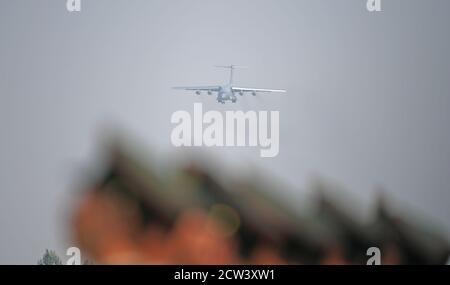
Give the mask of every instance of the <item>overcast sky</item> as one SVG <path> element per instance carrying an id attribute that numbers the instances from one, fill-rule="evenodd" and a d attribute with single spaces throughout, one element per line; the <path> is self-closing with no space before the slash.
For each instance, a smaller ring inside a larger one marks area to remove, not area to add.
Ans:
<path id="1" fill-rule="evenodd" d="M 74 191 L 73 186 L 81 168 L 94 160 L 98 149 L 98 133 L 105 126 L 119 126 L 153 150 L 175 151 L 170 143 L 170 115 L 177 110 L 193 111 L 193 102 L 202 101 L 205 109 L 228 109 L 280 110 L 280 154 L 274 159 L 261 159 L 257 149 L 212 149 L 211 155 L 240 167 L 254 165 L 282 178 L 297 190 L 278 194 L 295 199 L 315 175 L 321 175 L 343 186 L 364 205 L 370 205 L 377 186 L 381 186 L 394 198 L 450 228 L 450 82 L 450 40 L 448 35 L 450 0 L 382 0 L 383 13 L 368 13 L 365 0 L 329 1 L 309 0 L 169 0 L 83 0 L 81 13 L 67 13 L 65 0 L 0 0 L 0 263 L 35 263 L 47 248 L 54 248 L 63 256 L 65 247 L 69 245 L 66 224 Z M 217 104 L 212 97 L 199 97 L 170 89 L 177 85 L 217 84 L 229 80 L 226 71 L 212 68 L 217 64 L 242 64 L 252 68 L 237 71 L 235 78 L 237 84 L 265 88 L 285 88 L 288 94 L 252 97 L 234 106 Z"/>

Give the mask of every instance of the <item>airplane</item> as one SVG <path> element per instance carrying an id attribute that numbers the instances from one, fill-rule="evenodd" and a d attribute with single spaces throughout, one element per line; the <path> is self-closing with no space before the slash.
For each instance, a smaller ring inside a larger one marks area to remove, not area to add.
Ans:
<path id="1" fill-rule="evenodd" d="M 225 68 L 230 69 L 230 76 L 229 83 L 224 85 L 210 86 L 204 86 L 182 87 L 172 87 L 175 89 L 182 90 L 195 91 L 196 95 L 201 95 L 201 92 L 205 92 L 209 95 L 212 95 L 213 93 L 217 93 L 217 101 L 220 103 L 225 104 L 225 101 L 230 101 L 233 103 L 237 103 L 237 98 L 236 94 L 242 96 L 249 93 L 255 97 L 258 93 L 285 93 L 287 90 L 273 89 L 266 89 L 254 88 L 240 87 L 233 85 L 233 80 L 234 70 L 237 68 L 246 68 L 243 66 L 232 65 L 226 66 L 222 65 L 218 65 L 217 68 Z"/>

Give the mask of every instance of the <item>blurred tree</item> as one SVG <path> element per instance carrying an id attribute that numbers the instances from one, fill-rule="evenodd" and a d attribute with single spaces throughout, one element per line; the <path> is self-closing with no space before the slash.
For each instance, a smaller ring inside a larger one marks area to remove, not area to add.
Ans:
<path id="1" fill-rule="evenodd" d="M 62 261 L 61 260 L 55 252 L 56 251 L 46 249 L 46 250 L 43 256 L 39 261 L 38 259 L 38 265 L 62 265 Z"/>

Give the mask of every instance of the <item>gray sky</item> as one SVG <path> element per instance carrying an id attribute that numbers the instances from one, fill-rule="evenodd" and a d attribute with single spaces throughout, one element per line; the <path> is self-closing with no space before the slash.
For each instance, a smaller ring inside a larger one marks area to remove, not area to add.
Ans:
<path id="1" fill-rule="evenodd" d="M 273 159 L 261 159 L 257 150 L 217 149 L 209 150 L 210 154 L 237 167 L 253 165 L 271 172 L 297 188 L 299 192 L 278 194 L 297 198 L 313 176 L 319 174 L 347 188 L 363 205 L 370 206 L 376 186 L 382 185 L 390 195 L 450 228 L 450 131 L 450 82 L 450 41 L 448 35 L 450 2 L 446 0 L 407 0 L 383 1 L 383 13 L 369 13 L 365 8 L 365 0 L 334 1 L 301 0 L 151 0 L 82 0 L 82 13 L 67 13 L 64 0 L 0 0 L 0 263 L 35 263 L 46 248 L 55 248 L 62 256 L 67 245 L 67 221 L 79 169 L 95 159 L 99 130 L 106 125 L 119 125 L 153 149 L 174 152 L 170 142 L 170 115 L 177 110 L 192 111 L 194 102 L 202 100 L 205 109 L 224 110 L 249 107 L 256 110 L 280 110 L 280 155 Z M 226 71 L 212 68 L 214 64 L 240 64 L 252 67 L 236 73 L 236 83 L 264 88 L 286 88 L 288 94 L 250 98 L 236 106 L 220 106 L 212 99 L 170 90 L 171 86 L 223 83 L 228 79 Z"/>

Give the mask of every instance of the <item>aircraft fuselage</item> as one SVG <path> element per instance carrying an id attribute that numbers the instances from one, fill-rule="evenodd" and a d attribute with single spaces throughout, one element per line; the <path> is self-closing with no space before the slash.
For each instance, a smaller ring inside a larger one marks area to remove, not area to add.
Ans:
<path id="1" fill-rule="evenodd" d="M 226 100 L 227 101 L 231 101 L 232 103 L 236 103 L 237 99 L 237 98 L 234 93 L 231 86 L 230 85 L 226 85 L 220 87 L 217 97 L 217 101 L 220 103 L 224 104 Z"/>

